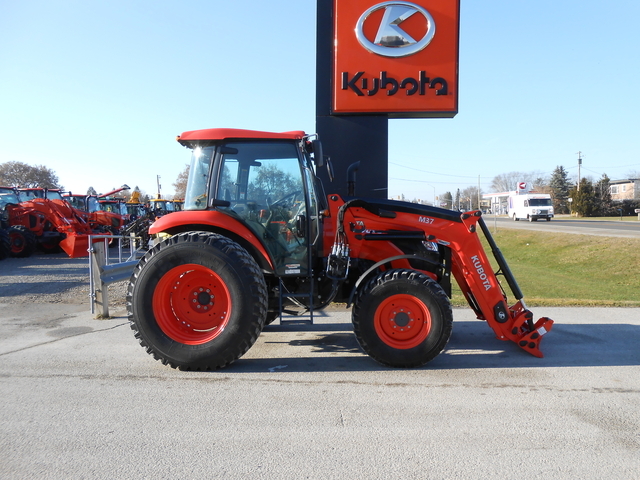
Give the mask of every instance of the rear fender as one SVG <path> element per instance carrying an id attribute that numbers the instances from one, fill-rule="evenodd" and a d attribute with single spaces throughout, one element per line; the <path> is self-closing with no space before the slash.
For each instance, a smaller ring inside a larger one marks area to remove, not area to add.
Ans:
<path id="1" fill-rule="evenodd" d="M 197 211 L 184 211 L 176 212 L 160 217 L 149 227 L 149 234 L 166 233 L 172 235 L 187 231 L 202 230 L 225 234 L 239 243 L 244 247 L 253 252 L 258 264 L 271 270 L 275 270 L 274 263 L 261 240 L 251 230 L 238 220 L 224 213 L 214 210 Z"/>

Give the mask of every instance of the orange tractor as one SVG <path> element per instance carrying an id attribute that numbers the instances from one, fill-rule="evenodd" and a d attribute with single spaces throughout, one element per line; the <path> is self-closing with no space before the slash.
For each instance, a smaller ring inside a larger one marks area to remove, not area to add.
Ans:
<path id="1" fill-rule="evenodd" d="M 478 318 L 486 321 L 500 340 L 510 340 L 526 352 L 541 358 L 540 341 L 554 323 L 546 317 L 535 322 L 515 279 L 478 210 L 461 213 L 427 205 L 325 193 L 314 169 L 325 166 L 320 140 L 303 132 L 274 133 L 229 129 L 212 129 L 184 132 L 177 141 L 193 150 L 184 209 L 156 220 L 149 231 L 158 241 L 134 269 L 127 294 L 130 324 L 140 343 L 153 357 L 174 368 L 199 370 L 222 368 L 243 355 L 253 345 L 265 325 L 303 307 L 313 322 L 313 312 L 333 302 L 344 302 L 351 308 L 354 333 L 362 349 L 381 364 L 394 367 L 417 367 L 430 361 L 444 349 L 452 333 L 451 283 L 454 278 Z M 497 265 L 495 272 L 479 238 L 484 235 Z M 512 304 L 497 277 L 502 276 L 514 299 Z M 356 184 L 353 168 L 349 184 Z"/>
<path id="2" fill-rule="evenodd" d="M 61 248 L 71 257 L 88 256 L 88 235 L 96 234 L 82 217 L 78 215 L 67 201 L 62 198 L 60 190 L 56 189 L 32 188 L 14 189 L 19 203 L 11 203 L 5 207 L 7 222 L 10 227 L 9 235 L 11 243 L 11 255 L 16 256 L 28 256 L 35 251 L 36 245 L 46 252 L 54 252 Z"/>
<path id="3" fill-rule="evenodd" d="M 128 222 L 130 217 L 123 199 L 111 199 L 107 197 L 124 190 L 130 189 L 125 184 L 122 187 L 101 195 L 84 195 L 74 194 L 70 192 L 61 197 L 72 205 L 76 214 L 84 219 L 90 226 L 93 231 L 108 234 L 119 235 L 122 229 Z"/>

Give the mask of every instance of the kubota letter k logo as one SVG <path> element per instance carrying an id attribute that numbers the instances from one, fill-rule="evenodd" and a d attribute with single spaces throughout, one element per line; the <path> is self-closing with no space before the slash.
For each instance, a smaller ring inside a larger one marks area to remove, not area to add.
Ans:
<path id="1" fill-rule="evenodd" d="M 415 54 L 424 49 L 432 40 L 435 34 L 435 23 L 433 18 L 427 10 L 420 6 L 410 2 L 388 1 L 374 6 L 363 13 L 356 25 L 356 36 L 361 45 L 372 53 L 387 57 L 403 57 Z M 416 40 L 403 29 L 400 24 L 417 14 L 423 16 L 427 25 L 427 31 L 421 40 Z M 374 41 L 370 41 L 364 34 L 364 23 L 371 14 L 384 8 L 384 13 Z"/>

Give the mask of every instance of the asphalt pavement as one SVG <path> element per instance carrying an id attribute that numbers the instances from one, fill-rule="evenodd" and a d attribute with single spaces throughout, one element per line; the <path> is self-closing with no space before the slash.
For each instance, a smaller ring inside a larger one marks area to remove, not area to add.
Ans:
<path id="1" fill-rule="evenodd" d="M 475 319 L 471 309 L 455 309 L 453 337 L 444 352 L 424 368 L 401 370 L 381 367 L 360 351 L 351 330 L 350 313 L 341 307 L 318 313 L 314 326 L 268 326 L 246 355 L 226 369 L 213 372 L 180 372 L 153 360 L 135 340 L 123 310 L 115 309 L 110 320 L 95 320 L 86 304 L 25 303 L 0 303 L 0 479 L 54 478 L 77 479 L 110 478 L 143 479 L 207 478 L 234 479 L 390 479 L 568 479 L 637 479 L 640 465 L 640 309 L 596 308 L 533 308 L 534 315 L 552 317 L 557 323 L 541 344 L 545 358 L 533 358 L 509 342 L 498 341 L 485 323 Z"/>
<path id="2" fill-rule="evenodd" d="M 491 214 L 483 215 L 483 217 L 488 226 L 494 231 L 499 228 L 520 229 L 525 229 L 558 233 L 564 233 L 612 237 L 633 238 L 640 239 L 640 221 L 634 219 L 632 220 L 610 220 L 577 218 L 566 215 L 555 216 L 551 221 L 540 221 L 530 222 L 522 220 L 518 221 L 514 221 L 506 216 L 495 216 Z"/>

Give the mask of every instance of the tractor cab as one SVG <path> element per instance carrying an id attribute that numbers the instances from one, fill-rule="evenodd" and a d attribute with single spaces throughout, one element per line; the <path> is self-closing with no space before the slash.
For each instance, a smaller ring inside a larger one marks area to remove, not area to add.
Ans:
<path id="1" fill-rule="evenodd" d="M 17 204 L 21 202 L 18 198 L 18 195 L 14 187 L 0 187 L 0 210 L 4 209 L 6 205 L 13 204 Z"/>
<path id="2" fill-rule="evenodd" d="M 61 192 L 59 189 L 31 188 L 19 188 L 18 191 L 19 198 L 21 202 L 30 201 L 37 198 L 43 199 L 54 200 L 63 200 Z"/>
<path id="3" fill-rule="evenodd" d="M 260 241 L 268 252 L 279 276 L 299 276 L 308 274 L 310 266 L 308 256 L 309 246 L 318 239 L 318 199 L 314 188 L 315 178 L 309 153 L 305 147 L 306 140 L 300 132 L 292 132 L 277 139 L 230 139 L 219 142 L 200 142 L 194 145 L 184 207 L 185 211 L 216 209 L 243 223 Z"/>
<path id="4" fill-rule="evenodd" d="M 150 209 L 156 217 L 158 217 L 174 212 L 175 210 L 173 201 L 164 199 L 159 198 L 155 199 L 150 199 Z"/>

